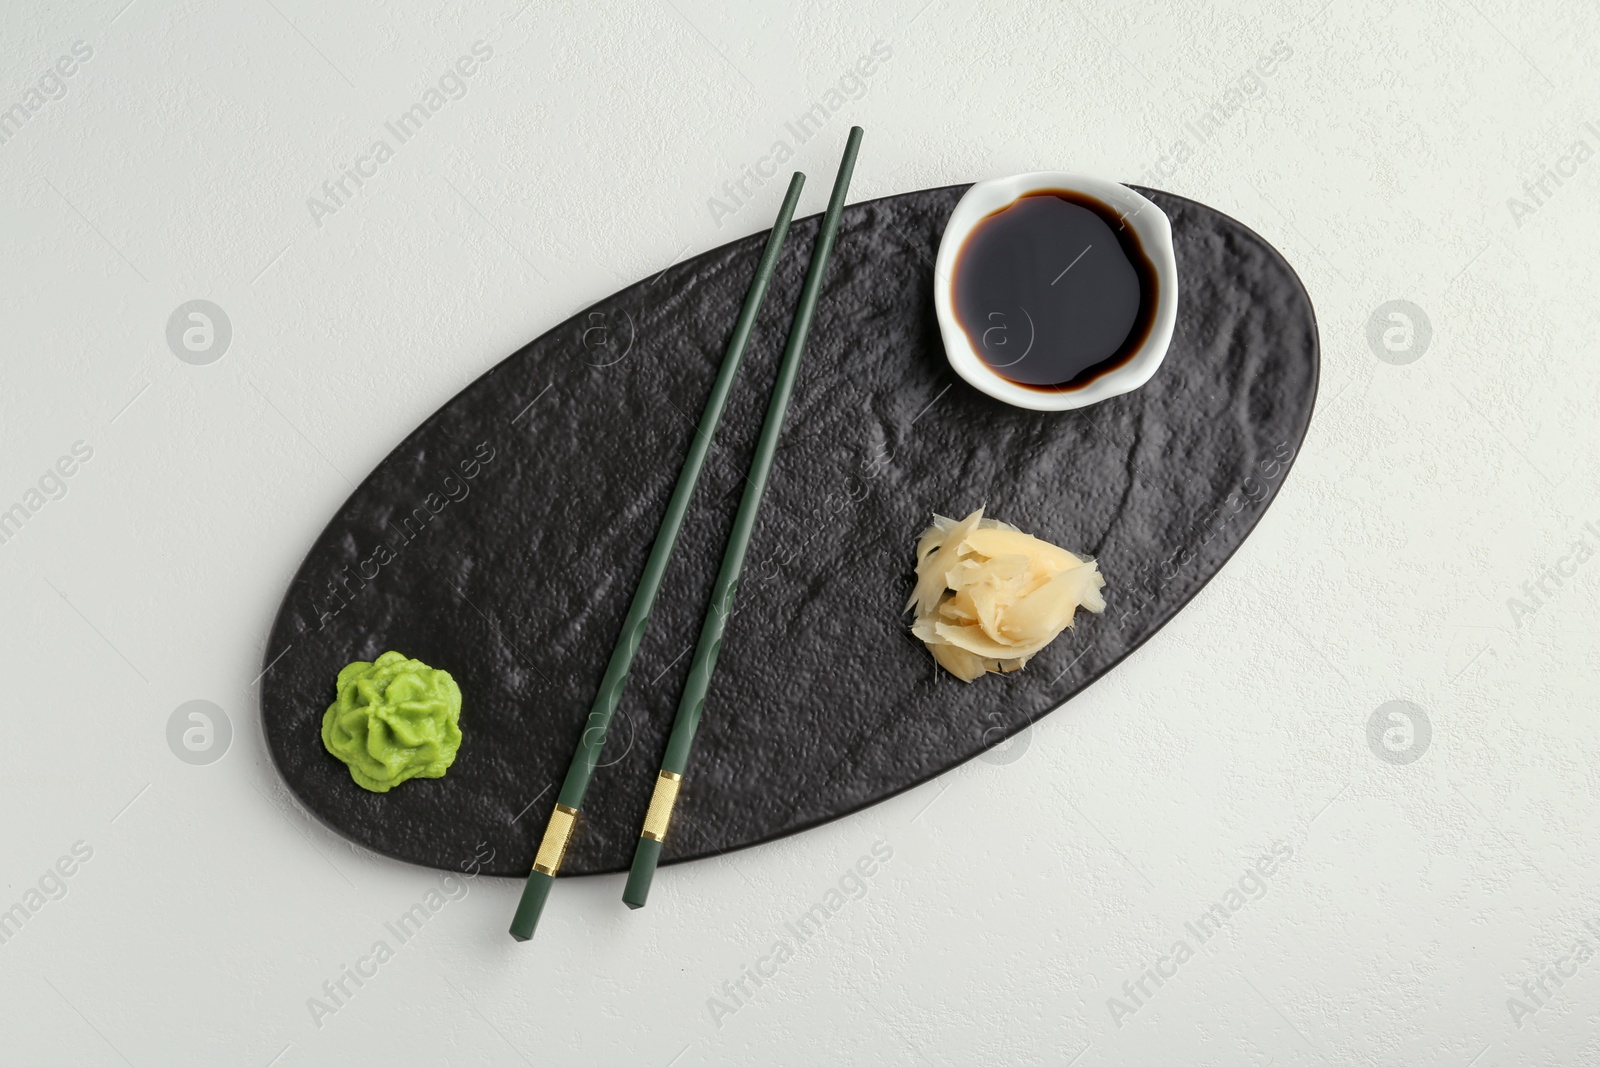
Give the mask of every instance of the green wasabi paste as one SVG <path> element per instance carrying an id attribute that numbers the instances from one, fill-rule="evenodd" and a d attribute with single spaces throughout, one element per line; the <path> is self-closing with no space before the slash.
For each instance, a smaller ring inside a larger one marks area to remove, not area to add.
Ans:
<path id="1" fill-rule="evenodd" d="M 347 764 L 354 782 L 369 791 L 384 792 L 413 777 L 441 778 L 457 756 L 461 738 L 459 723 L 461 692 L 450 674 L 390 650 L 372 662 L 356 661 L 343 668 L 338 675 L 336 701 L 327 708 L 322 725 L 322 738 L 327 751 Z"/>

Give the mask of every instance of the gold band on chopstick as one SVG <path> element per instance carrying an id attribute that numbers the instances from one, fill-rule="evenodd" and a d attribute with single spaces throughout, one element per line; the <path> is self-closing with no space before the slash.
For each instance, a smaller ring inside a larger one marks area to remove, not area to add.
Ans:
<path id="1" fill-rule="evenodd" d="M 682 778 L 680 774 L 662 770 L 658 776 L 640 836 L 659 842 L 664 842 Z"/>
<path id="2" fill-rule="evenodd" d="M 558 871 L 573 829 L 577 813 L 576 809 L 557 803 L 552 813 L 533 865 L 534 872 L 554 877 Z"/>

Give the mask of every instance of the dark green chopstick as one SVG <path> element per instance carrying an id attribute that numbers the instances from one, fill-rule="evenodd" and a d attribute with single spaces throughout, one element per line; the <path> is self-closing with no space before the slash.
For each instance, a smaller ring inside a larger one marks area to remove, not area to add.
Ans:
<path id="1" fill-rule="evenodd" d="M 826 212 L 823 217 L 750 470 L 714 587 L 636 850 L 622 899 L 631 909 L 645 904 L 693 743 L 739 583 L 739 579 L 773 461 L 826 268 L 835 242 L 845 199 L 863 131 L 852 126 Z"/>
<path id="2" fill-rule="evenodd" d="M 795 171 L 748 290 L 721 365 L 629 609 L 551 815 L 510 928 L 511 935 L 520 942 L 531 939 L 558 870 L 615 711 L 620 702 L 636 652 L 644 636 L 654 602 L 754 324 L 768 290 L 804 181 L 804 174 Z"/>

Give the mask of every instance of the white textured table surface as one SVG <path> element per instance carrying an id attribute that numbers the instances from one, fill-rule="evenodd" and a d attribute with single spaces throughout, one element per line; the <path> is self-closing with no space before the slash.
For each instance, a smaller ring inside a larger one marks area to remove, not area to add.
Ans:
<path id="1" fill-rule="evenodd" d="M 10 4 L 0 16 L 0 499 L 5 847 L 0 852 L 0 1058 L 9 1064 L 675 1063 L 1408 1064 L 1597 1063 L 1600 968 L 1595 626 L 1600 516 L 1595 470 L 1600 15 L 1591 4 L 1479 0 L 1255 2 L 1232 7 L 904 0 L 859 11 L 653 0 L 602 10 L 571 3 L 90 2 Z M 356 482 L 435 407 L 519 345 L 626 282 L 764 225 L 781 192 L 772 157 L 813 174 L 801 209 L 819 211 L 848 125 L 867 128 L 853 200 L 1031 169 L 1074 168 L 1156 185 L 1230 212 L 1282 248 L 1314 295 L 1324 342 L 1323 392 L 1303 453 L 1266 521 L 1191 607 L 1109 677 L 1010 747 L 869 811 L 774 845 L 664 873 L 647 913 L 623 910 L 618 876 L 565 883 L 531 946 L 504 935 L 519 886 L 495 879 L 453 881 L 354 849 L 298 810 L 266 757 L 254 690 L 268 625 L 300 554 Z M 193 755 L 168 724 L 196 699 L 222 709 Z M 196 298 L 223 309 L 187 349 L 168 320 Z M 393 923 L 420 902 L 427 922 L 402 942 Z M 793 925 L 820 903 L 828 920 L 801 938 Z"/>

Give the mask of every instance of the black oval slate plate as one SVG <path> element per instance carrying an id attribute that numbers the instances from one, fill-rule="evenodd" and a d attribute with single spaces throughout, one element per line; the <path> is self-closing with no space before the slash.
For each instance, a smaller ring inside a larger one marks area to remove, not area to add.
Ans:
<path id="1" fill-rule="evenodd" d="M 1103 675 L 1181 609 L 1239 546 L 1275 495 L 1306 431 L 1317 388 L 1319 357 L 1313 306 L 1294 273 L 1274 248 L 1236 221 L 1179 196 L 1147 192 L 1171 216 L 1182 288 L 1177 331 L 1165 363 L 1147 387 L 1083 411 L 1051 414 L 1013 410 L 974 391 L 947 369 L 932 305 L 933 262 L 944 225 L 964 185 L 892 197 L 847 208 L 694 757 L 665 852 L 668 863 L 721 853 L 818 825 L 925 781 L 1002 741 Z M 492 847 L 487 874 L 526 875 L 764 239 L 758 234 L 700 255 L 602 301 L 504 360 L 426 421 L 372 472 L 315 542 L 289 589 L 269 639 L 261 700 L 267 740 L 286 783 L 319 818 L 354 842 L 395 858 L 452 870 Z M 819 222 L 796 222 L 741 372 L 563 868 L 564 876 L 627 869 Z M 1101 562 L 1109 610 L 1081 621 L 1021 672 L 964 685 L 938 672 L 899 612 L 910 590 L 913 544 L 933 511 L 959 517 L 983 503 L 993 515 Z M 320 725 L 339 668 L 393 648 L 452 672 L 464 692 L 462 751 L 446 778 L 411 781 L 383 796 L 362 791 L 320 743 Z"/>

